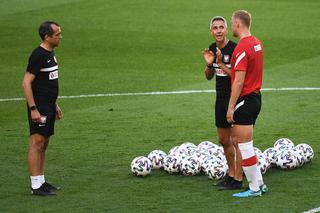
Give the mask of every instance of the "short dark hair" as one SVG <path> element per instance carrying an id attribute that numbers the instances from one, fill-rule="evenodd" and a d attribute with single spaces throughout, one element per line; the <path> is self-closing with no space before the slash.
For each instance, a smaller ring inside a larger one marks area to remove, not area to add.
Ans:
<path id="1" fill-rule="evenodd" d="M 236 11 L 233 13 L 233 17 L 238 19 L 241 20 L 244 24 L 246 26 L 250 29 L 251 21 L 252 21 L 251 14 L 247 11 L 243 10 L 240 10 Z"/>
<path id="2" fill-rule="evenodd" d="M 60 25 L 58 23 L 51 21 L 46 21 L 42 23 L 39 28 L 38 33 L 39 31 L 39 36 L 40 36 L 42 40 L 44 40 L 46 35 L 51 36 L 53 35 L 53 30 L 51 24 L 55 25 L 59 27 Z"/>

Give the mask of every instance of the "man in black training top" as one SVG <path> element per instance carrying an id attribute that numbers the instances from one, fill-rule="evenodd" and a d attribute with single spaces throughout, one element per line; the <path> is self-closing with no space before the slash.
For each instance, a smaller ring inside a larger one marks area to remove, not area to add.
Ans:
<path id="1" fill-rule="evenodd" d="M 48 21 L 41 24 L 39 28 L 39 34 L 43 42 L 34 50 L 29 58 L 27 69 L 23 81 L 23 88 L 27 103 L 27 110 L 30 132 L 30 140 L 28 156 L 28 164 L 31 181 L 31 194 L 43 196 L 52 195 L 56 194 L 52 191 L 59 189 L 45 181 L 44 173 L 46 150 L 50 140 L 50 136 L 54 134 L 54 128 L 55 120 L 58 120 L 62 118 L 62 111 L 56 102 L 58 95 L 58 64 L 53 49 L 58 46 L 62 37 L 60 25 L 54 22 Z"/>
<path id="2" fill-rule="evenodd" d="M 219 190 L 238 189 L 242 188 L 242 181 L 243 175 L 241 165 L 241 155 L 238 146 L 232 142 L 231 133 L 231 124 L 227 121 L 226 117 L 231 90 L 231 77 L 230 79 L 231 71 L 230 69 L 231 65 L 231 56 L 237 44 L 234 42 L 227 39 L 227 23 L 224 17 L 220 16 L 214 16 L 210 22 L 210 28 L 211 34 L 216 41 L 210 45 L 210 47 L 205 49 L 203 53 L 204 58 L 207 65 L 205 69 L 205 75 L 208 80 L 211 80 L 216 74 L 216 92 L 215 115 L 215 123 L 217 127 L 219 143 L 223 146 L 229 169 L 228 174 L 225 179 L 217 184 Z"/>

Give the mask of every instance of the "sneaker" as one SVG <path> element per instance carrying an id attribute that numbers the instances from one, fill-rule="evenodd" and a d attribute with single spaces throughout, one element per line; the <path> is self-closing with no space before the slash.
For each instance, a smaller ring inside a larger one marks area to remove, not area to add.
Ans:
<path id="1" fill-rule="evenodd" d="M 262 184 L 264 185 L 259 186 L 260 190 L 262 193 L 263 194 L 267 192 L 268 192 L 268 188 L 266 184 Z M 246 189 L 245 187 L 245 191 L 250 189 L 248 186 Z"/>
<path id="2" fill-rule="evenodd" d="M 258 197 L 262 195 L 261 190 L 257 191 L 256 192 L 249 189 L 249 190 L 244 191 L 237 193 L 236 193 L 231 196 L 240 198 L 249 197 Z"/>
<path id="3" fill-rule="evenodd" d="M 242 181 L 239 181 L 235 180 L 223 186 L 221 186 L 217 189 L 220 191 L 227 190 L 237 190 L 242 189 Z"/>
<path id="4" fill-rule="evenodd" d="M 47 182 L 45 182 L 41 185 L 43 186 L 49 191 L 57 191 L 61 189 L 61 187 L 58 187 L 54 186 Z"/>
<path id="5" fill-rule="evenodd" d="M 212 185 L 218 187 L 223 187 L 227 185 L 232 183 L 234 181 L 233 177 L 231 177 L 227 175 L 224 179 Z"/>
<path id="6" fill-rule="evenodd" d="M 37 189 L 31 189 L 31 194 L 34 195 L 42 196 L 46 196 L 57 195 L 46 188 L 42 185 L 41 186 L 41 187 Z"/>
<path id="7" fill-rule="evenodd" d="M 259 187 L 261 192 L 264 193 L 268 192 L 268 188 L 266 184 L 264 184 Z"/>

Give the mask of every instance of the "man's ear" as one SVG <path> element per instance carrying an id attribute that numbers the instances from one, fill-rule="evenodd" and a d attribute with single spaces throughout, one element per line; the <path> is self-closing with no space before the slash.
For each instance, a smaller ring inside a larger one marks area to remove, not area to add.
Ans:
<path id="1" fill-rule="evenodd" d="M 49 35 L 45 35 L 44 40 L 47 40 L 49 37 Z"/>

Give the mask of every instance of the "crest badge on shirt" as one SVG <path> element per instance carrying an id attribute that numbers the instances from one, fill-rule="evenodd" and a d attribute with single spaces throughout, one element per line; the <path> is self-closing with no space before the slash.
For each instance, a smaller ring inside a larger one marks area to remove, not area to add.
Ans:
<path id="1" fill-rule="evenodd" d="M 229 57 L 230 59 L 229 55 L 223 55 L 223 62 L 228 63 L 229 61 Z"/>

